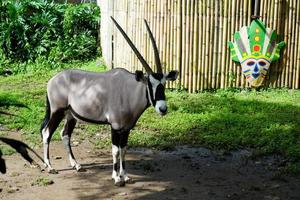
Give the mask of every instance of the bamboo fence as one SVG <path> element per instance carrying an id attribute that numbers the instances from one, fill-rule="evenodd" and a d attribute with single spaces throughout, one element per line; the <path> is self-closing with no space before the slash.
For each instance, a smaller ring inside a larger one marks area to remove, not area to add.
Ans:
<path id="1" fill-rule="evenodd" d="M 112 68 L 121 67 L 133 72 L 142 67 L 138 60 L 121 35 L 113 25 L 109 17 L 113 15 L 151 66 L 155 68 L 153 50 L 142 19 L 147 20 L 156 39 L 164 71 L 169 71 L 173 69 L 179 70 L 180 75 L 178 80 L 167 85 L 169 87 L 186 89 L 190 92 L 194 92 L 211 89 L 234 87 L 244 88 L 249 86 L 241 72 L 241 68 L 239 64 L 233 62 L 230 57 L 230 53 L 227 45 L 228 41 L 233 41 L 233 34 L 243 26 L 250 25 L 254 7 L 254 0 L 159 0 L 112 0 L 108 1 L 99 1 L 102 12 L 101 22 L 102 50 L 107 64 Z M 270 28 L 274 29 L 279 35 L 278 41 L 284 40 L 286 43 L 280 60 L 271 64 L 269 73 L 265 85 L 269 87 L 282 87 L 299 89 L 300 85 L 300 1 L 294 0 L 260 0 L 260 19 Z"/>

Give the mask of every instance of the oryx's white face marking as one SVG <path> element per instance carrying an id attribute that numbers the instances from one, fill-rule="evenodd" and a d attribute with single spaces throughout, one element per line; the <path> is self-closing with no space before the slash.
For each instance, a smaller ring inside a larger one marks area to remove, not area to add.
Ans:
<path id="1" fill-rule="evenodd" d="M 152 74 L 150 75 L 149 76 L 149 86 L 151 102 L 155 108 L 156 112 L 157 112 L 161 115 L 165 115 L 167 112 L 167 108 L 165 94 L 164 88 L 165 90 L 166 76 L 163 74 Z"/>

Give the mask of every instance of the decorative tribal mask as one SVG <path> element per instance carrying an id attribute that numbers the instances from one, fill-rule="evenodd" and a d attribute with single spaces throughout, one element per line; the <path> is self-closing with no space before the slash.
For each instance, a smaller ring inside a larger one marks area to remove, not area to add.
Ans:
<path id="1" fill-rule="evenodd" d="M 240 62 L 242 67 L 242 71 L 245 76 L 247 80 L 252 86 L 257 87 L 261 86 L 266 75 L 269 69 L 269 67 L 272 61 L 277 61 L 280 57 L 280 49 L 285 46 L 285 42 L 283 41 L 277 44 L 276 45 L 276 40 L 277 36 L 276 32 L 268 28 L 266 28 L 262 21 L 257 19 L 252 21 L 250 27 L 243 26 L 240 31 L 234 34 L 234 42 L 229 42 L 231 57 L 233 61 Z"/>

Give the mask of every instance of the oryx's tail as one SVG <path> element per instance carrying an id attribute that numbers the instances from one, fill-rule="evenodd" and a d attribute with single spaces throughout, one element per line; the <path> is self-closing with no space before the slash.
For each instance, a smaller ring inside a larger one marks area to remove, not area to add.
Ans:
<path id="1" fill-rule="evenodd" d="M 49 121 L 50 117 L 50 111 L 51 113 L 50 105 L 47 93 L 46 95 L 46 112 L 44 120 L 41 126 L 40 131 L 41 137 L 42 135 L 42 130 L 45 128 Z"/>

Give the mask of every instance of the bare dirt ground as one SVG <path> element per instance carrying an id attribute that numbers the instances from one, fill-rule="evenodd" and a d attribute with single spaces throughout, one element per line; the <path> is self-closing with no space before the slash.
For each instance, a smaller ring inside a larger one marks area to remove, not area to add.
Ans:
<path id="1" fill-rule="evenodd" d="M 73 149 L 78 161 L 83 165 L 85 172 L 75 172 L 70 166 L 62 142 L 51 142 L 50 151 L 53 166 L 58 170 L 60 174 L 49 174 L 36 168 L 30 168 L 19 155 L 4 156 L 8 169 L 5 175 L 0 174 L 0 199 L 11 200 L 54 200 L 67 199 L 71 200 L 126 199 L 149 199 L 153 200 L 162 199 L 175 199 L 216 200 L 230 199 L 257 200 L 293 200 L 300 199 L 300 178 L 282 174 L 278 170 L 284 161 L 280 157 L 273 156 L 251 159 L 251 152 L 247 150 L 241 150 L 227 153 L 215 152 L 202 148 L 177 147 L 175 151 L 159 151 L 148 149 L 129 149 L 127 155 L 127 170 L 135 182 L 124 187 L 115 187 L 111 179 L 112 161 L 110 150 L 95 150 L 87 140 L 73 147 Z M 46 177 L 54 183 L 44 186 L 37 185 L 37 179 Z M 42 154 L 42 149 L 37 149 L 38 153 Z"/>

